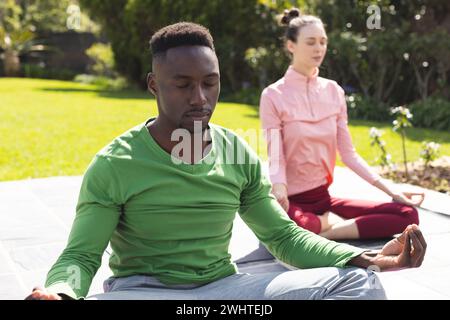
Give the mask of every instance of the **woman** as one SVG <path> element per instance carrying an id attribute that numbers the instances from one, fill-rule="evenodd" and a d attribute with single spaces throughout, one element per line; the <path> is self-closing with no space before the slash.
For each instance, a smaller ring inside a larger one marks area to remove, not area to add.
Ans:
<path id="1" fill-rule="evenodd" d="M 334 81 L 319 77 L 318 70 L 325 56 L 327 47 L 327 38 L 323 23 L 319 18 L 307 15 L 300 15 L 300 11 L 295 8 L 285 12 L 281 22 L 287 26 L 285 37 L 287 49 L 292 56 L 292 62 L 283 78 L 269 86 L 262 92 L 260 104 L 260 117 L 266 136 L 268 147 L 270 177 L 273 185 L 273 194 L 288 214 L 299 226 L 330 239 L 363 239 L 388 237 L 401 232 L 410 224 L 418 224 L 418 212 L 413 206 L 420 205 L 424 197 L 424 193 L 399 192 L 386 185 L 383 181 L 356 152 L 353 146 L 347 125 L 347 110 L 343 89 Z M 334 198 L 329 195 L 328 188 L 332 182 L 337 150 L 345 164 L 362 178 L 391 196 L 395 202 L 388 203 Z M 420 195 L 419 199 L 413 200 L 413 195 Z"/>

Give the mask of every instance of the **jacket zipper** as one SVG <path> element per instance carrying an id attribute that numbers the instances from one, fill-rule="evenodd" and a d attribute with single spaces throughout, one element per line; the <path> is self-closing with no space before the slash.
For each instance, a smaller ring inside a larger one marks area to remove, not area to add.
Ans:
<path id="1" fill-rule="evenodd" d="M 310 111 L 311 116 L 314 118 L 315 116 L 313 109 L 310 103 L 309 92 L 309 84 L 310 80 L 308 77 L 307 82 L 306 88 L 307 104 Z"/>

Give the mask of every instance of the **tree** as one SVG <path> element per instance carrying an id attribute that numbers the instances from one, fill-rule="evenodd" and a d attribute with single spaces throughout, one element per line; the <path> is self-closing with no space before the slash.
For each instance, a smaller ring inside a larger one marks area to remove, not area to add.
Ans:
<path id="1" fill-rule="evenodd" d="M 6 76 L 16 76 L 19 74 L 20 68 L 19 52 L 25 47 L 27 42 L 33 38 L 33 33 L 32 28 L 23 25 L 21 19 L 22 9 L 14 0 L 7 0 L 4 2 L 0 3 L 0 45 L 3 49 L 4 71 Z"/>
<path id="2" fill-rule="evenodd" d="M 450 66 L 448 56 L 450 39 L 448 26 L 450 19 L 450 2 L 442 0 L 380 0 L 375 3 L 380 10 L 381 20 L 380 30 L 367 28 L 367 8 L 375 2 L 367 0 L 336 1 L 332 0 L 309 0 L 310 5 L 314 12 L 325 22 L 329 37 L 329 50 L 328 57 L 325 61 L 325 74 L 345 85 L 350 85 L 361 90 L 366 98 L 379 102 L 401 104 L 410 102 L 419 97 L 424 99 L 436 90 L 448 94 L 447 76 Z"/>
<path id="3" fill-rule="evenodd" d="M 435 76 L 439 85 L 440 89 L 444 89 L 445 85 L 447 85 L 447 74 L 450 69 L 450 62 L 448 58 L 450 51 L 450 38 L 445 30 L 441 29 L 437 29 L 427 34 L 422 34 L 412 33 L 409 37 L 409 48 L 408 59 L 414 71 L 417 86 L 421 99 L 424 100 L 429 96 L 430 82 L 433 78 Z"/>
<path id="4" fill-rule="evenodd" d="M 367 100 L 375 101 L 388 120 L 388 105 L 401 105 L 436 92 L 449 93 L 447 77 L 450 66 L 447 44 L 449 40 L 448 27 L 439 39 L 430 31 L 447 26 L 450 19 L 450 2 L 442 0 L 380 0 L 375 3 L 380 8 L 381 20 L 380 29 L 371 29 L 367 27 L 368 7 L 373 4 L 373 0 L 351 0 L 347 1 L 325 0 L 181 0 L 80 0 L 82 11 L 86 10 L 101 23 L 103 30 L 111 42 L 117 70 L 129 78 L 145 86 L 146 73 L 151 70 L 151 57 L 148 46 L 148 42 L 153 33 L 161 27 L 183 20 L 197 22 L 209 28 L 215 40 L 216 48 L 221 63 L 223 91 L 232 92 L 242 89 L 244 82 L 257 89 L 275 81 L 282 76 L 289 62 L 283 48 L 282 36 L 284 29 L 277 25 L 277 15 L 287 8 L 294 6 L 299 7 L 303 13 L 316 14 L 324 21 L 329 38 L 329 50 L 320 74 L 332 79 L 345 86 L 350 86 L 362 93 Z M 433 48 L 426 50 L 425 40 L 439 41 Z M 425 60 L 418 54 L 425 56 L 431 68 L 427 69 L 420 64 Z M 411 34 L 416 34 L 419 40 L 415 42 Z M 431 70 L 430 75 L 425 74 Z"/>
<path id="5" fill-rule="evenodd" d="M 17 76 L 20 72 L 20 55 L 32 51 L 40 51 L 48 49 L 45 45 L 34 41 L 38 35 L 47 32 L 59 32 L 68 30 L 66 22 L 68 17 L 67 9 L 71 3 L 76 4 L 76 1 L 66 0 L 5 0 L 0 2 L 0 47 L 4 50 L 3 57 L 5 73 L 6 76 Z M 83 25 L 83 30 L 96 30 L 96 26 L 92 23 L 86 15 L 82 15 Z"/>
<path id="6" fill-rule="evenodd" d="M 146 73 L 151 70 L 151 57 L 148 46 L 148 42 L 154 32 L 166 25 L 180 21 L 190 21 L 199 23 L 209 28 L 215 40 L 216 49 L 221 65 L 223 89 L 230 91 L 241 90 L 243 82 L 251 80 L 256 86 L 258 77 L 255 72 L 245 61 L 245 53 L 248 48 L 262 46 L 267 47 L 276 41 L 279 31 L 274 23 L 273 17 L 275 10 L 256 0 L 217 0 L 213 1 L 193 0 L 178 1 L 174 0 L 137 0 L 133 1 L 121 0 L 112 2 L 101 0 L 81 0 L 82 9 L 86 9 L 102 26 L 104 31 L 111 42 L 115 57 L 118 70 L 134 81 L 145 85 Z"/>

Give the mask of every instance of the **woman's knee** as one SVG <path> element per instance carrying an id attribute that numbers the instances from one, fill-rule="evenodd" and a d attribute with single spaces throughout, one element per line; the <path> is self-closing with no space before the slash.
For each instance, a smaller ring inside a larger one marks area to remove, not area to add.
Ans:
<path id="1" fill-rule="evenodd" d="M 402 213 L 406 219 L 407 221 L 407 225 L 414 224 L 418 225 L 419 223 L 419 217 L 418 210 L 415 208 L 410 206 L 404 205 L 403 206 L 401 209 Z"/>
<path id="2" fill-rule="evenodd" d="M 411 224 L 417 224 L 418 226 L 419 222 L 419 214 L 417 209 L 413 207 L 410 209 L 412 209 L 410 214 L 411 218 Z"/>
<path id="3" fill-rule="evenodd" d="M 321 231 L 322 226 L 321 222 L 319 218 L 316 214 L 307 212 L 302 212 L 301 210 L 291 206 L 289 210 L 288 214 L 293 221 L 299 226 L 314 233 L 319 234 Z"/>

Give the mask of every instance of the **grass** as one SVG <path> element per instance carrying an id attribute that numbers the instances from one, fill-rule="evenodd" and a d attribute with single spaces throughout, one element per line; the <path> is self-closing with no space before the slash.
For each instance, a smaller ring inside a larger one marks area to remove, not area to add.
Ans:
<path id="1" fill-rule="evenodd" d="M 81 175 L 97 151 L 119 134 L 157 114 L 156 102 L 146 92 L 128 91 L 115 92 L 101 90 L 95 86 L 63 81 L 9 78 L 0 78 L 0 181 L 64 175 Z M 399 135 L 390 130 L 390 125 L 361 121 L 350 121 L 350 129 L 357 152 L 371 164 L 378 154 L 375 148 L 370 147 L 368 133 L 371 126 L 375 126 L 385 131 L 383 138 L 387 144 L 387 148 L 396 162 L 401 162 L 401 141 Z M 247 105 L 228 103 L 218 103 L 212 122 L 237 130 L 259 129 L 260 125 L 256 107 Z M 441 144 L 441 154 L 450 155 L 450 133 L 414 128 L 408 132 L 407 149 L 409 160 L 418 160 L 422 140 L 432 140 Z M 262 139 L 252 142 L 247 139 L 262 158 L 266 160 L 266 150 Z"/>

